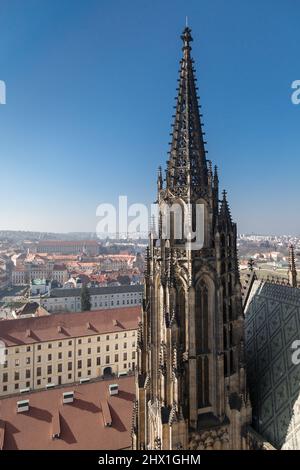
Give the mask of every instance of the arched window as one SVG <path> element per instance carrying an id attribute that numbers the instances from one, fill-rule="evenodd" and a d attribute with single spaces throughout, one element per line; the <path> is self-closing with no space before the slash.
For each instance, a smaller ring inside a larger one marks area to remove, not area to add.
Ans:
<path id="1" fill-rule="evenodd" d="M 228 354 L 225 350 L 224 355 L 224 375 L 227 376 L 228 376 Z"/>
<path id="2" fill-rule="evenodd" d="M 224 349 L 225 351 L 228 347 L 227 334 L 227 329 L 225 325 L 223 328 L 223 343 Z"/>
<path id="3" fill-rule="evenodd" d="M 197 366 L 197 390 L 198 408 L 209 406 L 209 387 L 210 383 L 209 370 L 209 357 L 208 357 L 210 341 L 209 340 L 210 336 L 209 323 L 209 290 L 207 284 L 203 281 L 201 281 L 196 288 L 196 340 Z"/>
<path id="4" fill-rule="evenodd" d="M 226 270 L 226 266 L 224 260 L 221 264 L 221 274 L 224 274 Z"/>
<path id="5" fill-rule="evenodd" d="M 221 234 L 220 240 L 221 244 L 221 246 L 223 249 L 226 245 L 226 239 L 224 234 Z"/>
<path id="6" fill-rule="evenodd" d="M 230 351 L 230 372 L 232 375 L 235 371 L 234 356 L 232 348 Z"/>
<path id="7" fill-rule="evenodd" d="M 223 322 L 226 323 L 228 319 L 227 318 L 227 306 L 226 301 L 227 300 L 223 299 Z"/>
<path id="8" fill-rule="evenodd" d="M 197 396 L 198 408 L 206 407 L 210 405 L 209 392 L 209 360 L 207 355 L 203 357 L 198 357 L 197 362 Z"/>
<path id="9" fill-rule="evenodd" d="M 228 294 L 231 295 L 232 295 L 232 277 L 230 274 L 228 277 Z"/>
<path id="10" fill-rule="evenodd" d="M 231 299 L 229 299 L 229 303 L 228 307 L 229 313 L 229 320 L 232 320 L 233 318 L 232 303 Z"/>
<path id="11" fill-rule="evenodd" d="M 196 291 L 196 335 L 197 353 L 206 352 L 208 351 L 209 346 L 208 335 L 209 337 L 208 313 L 209 305 L 208 290 L 207 285 L 202 281 L 199 285 Z"/>
<path id="12" fill-rule="evenodd" d="M 233 329 L 232 324 L 230 324 L 229 329 L 229 336 L 230 346 L 234 345 L 233 344 Z"/>
<path id="13" fill-rule="evenodd" d="M 178 289 L 176 297 L 176 309 L 179 326 L 180 335 L 181 343 L 184 347 L 184 350 L 186 350 L 186 344 L 185 346 L 186 336 L 186 314 L 185 309 L 186 311 L 185 298 L 185 291 L 183 287 L 182 287 Z"/>
<path id="14" fill-rule="evenodd" d="M 208 406 L 210 403 L 209 396 L 209 360 L 207 356 L 205 356 L 204 359 L 204 377 L 205 381 L 204 392 L 204 406 Z"/>

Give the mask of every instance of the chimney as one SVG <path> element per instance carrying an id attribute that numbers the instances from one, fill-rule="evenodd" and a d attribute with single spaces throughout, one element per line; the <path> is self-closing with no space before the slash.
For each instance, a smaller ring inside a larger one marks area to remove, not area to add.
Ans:
<path id="1" fill-rule="evenodd" d="M 19 400 L 21 401 L 17 401 L 17 413 L 19 413 L 29 411 L 29 400 Z"/>
<path id="2" fill-rule="evenodd" d="M 101 405 L 103 417 L 105 427 L 110 427 L 112 424 L 112 419 L 108 402 L 106 401 L 108 400 L 101 400 Z"/>
<path id="3" fill-rule="evenodd" d="M 55 410 L 52 416 L 52 439 L 59 439 L 60 437 L 61 432 L 60 425 L 60 414 L 58 410 Z"/>
<path id="4" fill-rule="evenodd" d="M 118 384 L 110 384 L 109 387 L 109 395 L 111 396 L 120 394 L 119 393 L 119 388 Z"/>
<path id="5" fill-rule="evenodd" d="M 74 402 L 74 391 L 70 391 L 68 392 L 64 392 L 63 395 L 63 404 L 72 403 Z"/>

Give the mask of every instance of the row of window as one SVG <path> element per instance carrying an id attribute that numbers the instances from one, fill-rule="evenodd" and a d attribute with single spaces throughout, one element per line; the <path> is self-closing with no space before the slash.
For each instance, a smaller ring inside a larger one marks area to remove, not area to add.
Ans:
<path id="1" fill-rule="evenodd" d="M 128 293 L 126 294 L 119 294 L 103 295 L 98 296 L 100 295 L 93 296 L 92 294 L 91 299 L 92 301 L 96 300 L 97 302 L 99 299 L 99 297 L 103 298 L 106 300 L 110 300 L 120 296 L 125 297 L 125 296 L 129 297 L 138 296 L 141 300 L 142 296 L 142 293 Z M 69 298 L 73 298 L 77 301 L 81 300 L 80 299 L 80 297 L 75 297 L 69 296 L 71 297 L 66 297 L 63 299 L 67 302 Z M 58 299 L 59 298 L 53 297 L 56 302 Z M 45 299 L 45 302 L 47 302 L 47 299 Z"/>
<path id="2" fill-rule="evenodd" d="M 3 373 L 2 378 L 3 383 L 7 383 L 8 381 L 8 373 Z M 32 378 L 31 377 L 31 370 L 29 369 L 27 369 L 25 374 L 25 378 L 28 379 Z M 14 381 L 19 381 L 20 379 L 20 373 L 18 372 L 14 372 Z"/>
<path id="3" fill-rule="evenodd" d="M 48 343 L 47 347 L 49 348 L 47 349 L 52 349 L 52 347 L 56 347 L 54 343 Z M 20 353 L 20 349 L 21 348 L 17 347 L 14 349 L 14 353 L 16 354 Z M 30 352 L 32 351 L 32 347 L 30 346 L 26 346 L 26 352 Z M 111 335 L 106 335 L 106 341 L 108 341 L 113 338 Z M 119 339 L 119 334 L 122 338 L 121 334 L 116 333 L 114 336 L 114 340 L 115 339 Z M 61 341 L 57 343 L 57 347 L 62 347 L 63 345 L 63 341 L 62 343 Z M 42 344 L 38 344 L 37 346 L 37 350 L 41 350 L 42 348 Z M 127 332 L 123 332 L 123 338 L 127 338 L 128 337 Z M 70 340 L 68 342 L 68 346 L 72 346 L 73 342 L 74 341 Z M 89 337 L 87 342 L 91 344 L 93 338 Z M 82 344 L 82 340 L 80 337 L 77 342 L 77 344 Z M 4 349 L 4 355 L 8 355 L 8 349 Z M 97 342 L 101 342 L 101 338 L 99 335 L 97 338 Z M 135 331 L 132 331 L 132 332 L 131 336 L 135 337 Z M 133 345 L 134 347 L 134 342 Z"/>
<path id="4" fill-rule="evenodd" d="M 30 365 L 31 361 L 31 357 L 26 357 L 26 365 Z M 15 365 L 16 367 L 20 366 L 20 359 L 15 359 Z M 48 361 L 52 361 L 53 357 L 53 355 L 52 354 L 48 354 L 47 359 Z M 74 351 L 70 350 L 68 352 L 68 358 L 72 358 L 73 352 Z M 56 359 L 61 360 L 62 358 L 62 352 L 59 352 Z M 41 362 L 42 358 L 41 356 L 37 356 L 36 362 L 38 363 Z M 78 357 L 82 355 L 82 349 L 78 349 L 77 353 Z M 88 347 L 87 352 L 88 355 L 92 354 L 92 349 Z M 106 345 L 106 352 L 110 352 L 110 345 Z M 119 345 L 120 344 L 116 343 L 114 349 L 117 350 L 119 349 Z M 123 344 L 123 348 L 127 350 L 127 342 L 126 342 L 124 343 Z M 6 368 L 9 362 L 5 361 L 3 365 L 4 368 Z M 97 353 L 101 353 L 101 349 L 99 345 L 97 348 Z M 133 342 L 131 347 L 135 347 L 135 342 Z"/>
<path id="5" fill-rule="evenodd" d="M 3 374 L 3 382 L 4 384 L 1 391 L 6 392 L 8 391 L 8 387 L 6 384 L 8 381 L 8 377 L 4 377 L 5 374 Z M 123 363 L 123 369 L 126 370 L 128 365 L 129 370 L 132 367 L 132 370 L 135 370 L 135 362 L 132 362 L 132 366 L 130 361 L 127 365 L 127 363 Z M 14 384 L 14 390 L 18 390 L 20 388 L 20 384 L 18 382 Z M 53 379 L 52 376 L 48 376 L 50 377 L 47 377 L 47 384 L 51 384 Z M 57 379 L 60 386 L 62 383 L 62 377 L 58 375 Z M 41 380 L 39 377 L 36 381 L 36 385 L 39 386 L 41 385 Z M 82 376 L 82 372 L 78 371 L 76 376 L 80 379 Z M 26 381 L 25 386 L 29 388 L 31 385 L 30 381 Z M 88 368 L 86 376 L 91 376 L 91 370 L 89 369 Z M 72 373 L 68 373 L 68 380 L 72 380 Z M 48 375 L 52 373 L 52 369 L 47 368 L 47 371 Z M 29 375 L 26 374 L 26 379 L 30 378 L 30 372 L 29 370 Z M 110 363 L 107 359 L 109 356 L 106 357 L 106 364 L 110 364 Z M 15 380 L 19 380 L 19 375 L 17 379 L 16 377 Z M 41 372 L 40 374 L 37 374 L 37 376 L 41 376 Z M 62 370 L 58 370 L 58 372 L 62 372 Z"/>
<path id="6" fill-rule="evenodd" d="M 141 303 L 141 299 L 132 299 L 129 301 L 128 299 L 125 304 L 125 300 L 122 301 L 121 305 L 128 305 L 139 304 Z M 105 303 L 100 302 L 98 306 L 98 304 L 96 301 L 94 304 L 94 307 L 100 307 L 104 306 L 106 307 L 108 306 L 108 302 L 103 302 Z M 109 304 L 109 306 L 115 306 L 114 301 L 111 301 Z M 117 306 L 119 306 L 121 301 L 117 300 L 116 303 Z"/>
<path id="7" fill-rule="evenodd" d="M 95 307 L 105 307 L 117 305 L 118 306 L 122 305 L 126 305 L 141 304 L 141 299 L 132 299 L 127 301 L 123 300 L 121 304 L 119 300 L 116 301 L 116 304 L 114 304 L 114 301 L 106 302 L 99 302 L 99 305 L 96 301 L 93 305 Z M 67 299 L 65 299 L 65 307 L 67 307 L 68 306 Z M 58 298 L 54 298 L 54 302 L 58 302 Z M 72 303 L 71 306 L 72 309 L 74 309 L 74 303 Z M 77 304 L 77 308 L 80 308 L 80 304 Z M 47 306 L 47 302 L 45 299 L 45 306 Z M 49 305 L 49 310 L 51 307 L 51 305 Z"/>
<path id="8" fill-rule="evenodd" d="M 47 375 L 52 374 L 53 369 L 53 365 L 47 365 Z M 31 377 L 31 370 L 26 368 L 25 374 L 25 378 L 28 379 Z M 36 370 L 37 377 L 42 376 L 42 368 L 40 365 Z M 16 381 L 20 380 L 20 372 L 16 371 L 14 373 L 14 380 Z M 8 382 L 8 374 L 6 371 L 2 376 L 3 383 Z M 92 367 L 92 358 L 87 358 L 86 363 L 86 367 Z M 57 365 L 57 372 L 59 373 L 63 371 L 63 364 L 61 363 Z M 67 366 L 67 370 L 70 371 L 73 369 L 73 363 L 68 361 Z M 83 362 L 82 360 L 77 360 L 77 368 L 80 369 L 82 368 Z M 108 354 L 105 358 L 105 364 L 110 364 L 111 358 Z M 99 366 L 101 365 L 101 358 L 99 355 L 96 359 L 96 365 Z M 119 362 L 119 354 L 114 354 L 114 362 Z M 128 355 L 126 352 L 122 355 L 123 361 L 127 361 Z M 131 358 L 134 359 L 136 358 L 136 353 L 134 350 L 131 355 Z"/>

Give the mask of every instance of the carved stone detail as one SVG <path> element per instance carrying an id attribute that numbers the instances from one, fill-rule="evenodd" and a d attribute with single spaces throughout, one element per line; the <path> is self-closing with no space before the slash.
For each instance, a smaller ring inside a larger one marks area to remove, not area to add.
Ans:
<path id="1" fill-rule="evenodd" d="M 205 431 L 201 433 L 193 433 L 190 438 L 188 448 L 191 450 L 223 450 L 228 449 L 229 437 L 228 428 L 220 428 L 218 429 Z"/>

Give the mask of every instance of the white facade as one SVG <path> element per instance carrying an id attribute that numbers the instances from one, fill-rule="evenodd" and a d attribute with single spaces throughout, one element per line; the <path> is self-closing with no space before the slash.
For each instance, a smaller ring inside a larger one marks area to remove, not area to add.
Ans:
<path id="1" fill-rule="evenodd" d="M 27 278 L 27 272 L 24 270 L 26 269 L 18 269 L 12 271 L 12 285 L 25 285 L 28 283 Z"/>
<path id="2" fill-rule="evenodd" d="M 42 280 L 33 280 L 30 287 L 30 294 L 33 296 L 42 295 L 47 293 L 50 292 L 50 288 L 51 286 L 50 282 L 44 279 Z"/>
<path id="3" fill-rule="evenodd" d="M 136 286 L 117 286 L 113 288 L 91 288 L 90 291 L 91 310 L 105 309 L 134 306 L 142 304 L 143 294 L 143 286 L 138 285 Z M 42 298 L 40 303 L 49 313 L 60 312 L 77 312 L 81 311 L 81 304 L 80 289 L 53 289 L 53 290 L 49 297 Z M 97 292 L 98 289 L 102 294 L 93 294 L 93 292 Z M 128 291 L 124 292 L 124 287 L 128 287 Z M 59 292 L 59 296 L 54 294 Z M 75 295 L 75 290 L 77 295 Z"/>
<path id="4" fill-rule="evenodd" d="M 68 272 L 66 266 L 62 266 L 56 267 L 53 263 L 48 263 L 44 264 L 24 263 L 24 265 L 13 269 L 12 274 L 12 285 L 24 285 L 29 284 L 31 280 L 38 279 L 42 279 L 55 280 L 62 284 L 67 281 L 68 277 Z"/>
<path id="5" fill-rule="evenodd" d="M 47 385 L 52 384 L 56 385 L 74 383 L 86 378 L 91 379 L 103 376 L 107 371 L 116 374 L 133 371 L 136 363 L 136 330 L 128 330 L 116 333 L 95 334 L 90 336 L 82 336 L 74 338 L 37 343 L 28 345 L 12 346 L 5 349 L 5 363 L 0 365 L 0 396 L 18 393 L 24 388 L 37 389 L 45 389 Z"/>

